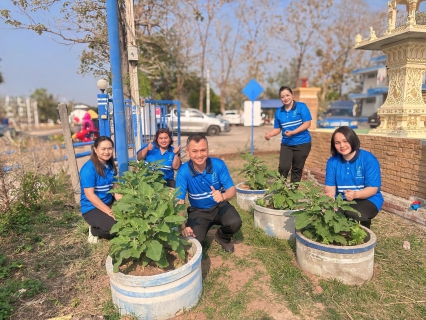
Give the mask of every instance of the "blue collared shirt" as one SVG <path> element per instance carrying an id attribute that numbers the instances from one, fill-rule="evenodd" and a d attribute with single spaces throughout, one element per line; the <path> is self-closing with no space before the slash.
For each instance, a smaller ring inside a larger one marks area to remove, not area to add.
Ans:
<path id="1" fill-rule="evenodd" d="M 285 136 L 285 131 L 291 131 L 296 129 L 301 126 L 304 122 L 311 121 L 312 117 L 310 112 L 306 104 L 302 102 L 294 101 L 293 107 L 288 111 L 286 111 L 284 106 L 278 109 L 275 114 L 274 128 L 281 128 L 282 134 L 282 138 L 281 142 L 285 145 L 289 146 L 293 146 L 311 142 L 311 137 L 309 132 L 307 129 L 303 131 L 289 137 Z"/>
<path id="2" fill-rule="evenodd" d="M 184 200 L 187 192 L 189 200 L 191 206 L 198 208 L 207 209 L 217 204 L 217 202 L 213 199 L 212 194 L 211 186 L 213 186 L 215 190 L 220 190 L 223 192 L 234 186 L 234 184 L 224 161 L 217 158 L 207 158 L 206 163 L 206 168 L 203 173 L 200 173 L 195 170 L 191 161 L 184 163 L 177 172 L 176 181 L 176 189 L 179 189 L 180 193 L 177 198 Z"/>
<path id="3" fill-rule="evenodd" d="M 336 187 L 336 195 L 341 194 L 345 199 L 344 194 L 345 190 L 359 191 L 367 187 L 377 187 L 378 189 L 377 193 L 366 199 L 375 204 L 378 210 L 380 210 L 384 201 L 383 197 L 380 191 L 381 181 L 380 164 L 373 154 L 365 150 L 360 149 L 350 161 L 346 161 L 340 154 L 330 157 L 327 163 L 326 172 L 325 185 Z"/>
<path id="4" fill-rule="evenodd" d="M 83 166 L 80 171 L 81 196 L 80 201 L 82 215 L 89 211 L 95 209 L 95 206 L 89 201 L 84 193 L 84 188 L 94 188 L 94 192 L 96 196 L 98 196 L 101 201 L 106 204 L 109 204 L 112 200 L 113 195 L 107 192 L 112 189 L 114 181 L 114 170 L 111 166 L 105 167 L 107 166 L 103 166 L 105 178 L 98 174 L 92 161 L 88 160 Z"/>
<path id="5" fill-rule="evenodd" d="M 174 153 L 174 147 L 170 146 L 162 155 L 160 147 L 156 143 L 152 143 L 154 147 L 152 150 L 148 151 L 147 155 L 145 159 L 145 163 L 151 163 L 159 161 L 163 167 L 160 169 L 163 171 L 165 180 L 174 180 L 174 170 L 172 166 L 175 154 Z M 149 144 L 144 144 L 138 152 L 146 148 Z"/>

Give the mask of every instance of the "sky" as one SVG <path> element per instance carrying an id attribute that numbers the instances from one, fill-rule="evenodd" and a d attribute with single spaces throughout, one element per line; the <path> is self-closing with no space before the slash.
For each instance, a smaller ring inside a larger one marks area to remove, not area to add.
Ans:
<path id="1" fill-rule="evenodd" d="M 48 92 L 57 97 L 59 102 L 68 102 L 72 100 L 77 103 L 84 103 L 92 106 L 96 106 L 96 96 L 99 91 L 96 85 L 98 79 L 90 75 L 83 76 L 77 73 L 79 62 L 79 56 L 85 47 L 82 43 L 71 46 L 60 44 L 51 39 L 48 34 L 39 35 L 33 31 L 13 29 L 0 20 L 0 68 L 4 81 L 0 86 L 0 96 L 28 96 L 38 88 L 46 88 Z M 387 7 L 387 0 L 366 0 L 373 9 L 382 9 Z M 0 8 L 12 9 L 11 0 L 1 0 Z"/>

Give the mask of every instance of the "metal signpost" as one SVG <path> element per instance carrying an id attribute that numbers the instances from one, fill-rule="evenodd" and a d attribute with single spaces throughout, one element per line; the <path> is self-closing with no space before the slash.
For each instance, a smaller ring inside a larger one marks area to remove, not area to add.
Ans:
<path id="1" fill-rule="evenodd" d="M 251 102 L 252 100 L 252 112 L 251 133 L 251 148 L 250 146 L 252 156 L 254 153 L 254 100 L 263 92 L 263 88 L 261 86 L 255 79 L 251 79 L 247 85 L 243 88 L 242 92 L 248 97 Z"/>

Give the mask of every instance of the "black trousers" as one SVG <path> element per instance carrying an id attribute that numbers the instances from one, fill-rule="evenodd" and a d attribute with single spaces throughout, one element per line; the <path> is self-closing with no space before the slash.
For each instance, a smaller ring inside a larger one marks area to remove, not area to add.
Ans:
<path id="1" fill-rule="evenodd" d="M 288 174 L 291 168 L 291 183 L 300 182 L 302 177 L 303 169 L 304 166 L 311 149 L 311 142 L 307 143 L 294 146 L 289 146 L 281 144 L 279 164 L 278 170 L 281 176 L 287 178 Z"/>
<path id="2" fill-rule="evenodd" d="M 371 219 L 372 219 L 378 214 L 378 210 L 376 206 L 370 201 L 366 199 L 355 199 L 356 204 L 351 204 L 350 206 L 358 211 L 361 215 L 361 217 L 358 216 L 356 212 L 350 211 L 344 211 L 345 216 L 352 218 L 355 220 L 360 221 L 360 224 L 368 228 L 370 228 L 371 224 Z"/>
<path id="3" fill-rule="evenodd" d="M 91 226 L 91 232 L 93 236 L 96 236 L 101 238 L 110 239 L 116 236 L 116 234 L 111 234 L 110 231 L 112 227 L 116 222 L 115 220 L 104 212 L 96 208 L 83 214 L 83 217 L 87 223 Z M 111 207 L 113 203 L 112 201 L 108 206 Z"/>
<path id="4" fill-rule="evenodd" d="M 170 180 L 166 180 L 166 186 L 168 187 L 175 188 L 175 180 L 171 179 Z"/>
<path id="5" fill-rule="evenodd" d="M 188 218 L 186 226 L 191 227 L 197 240 L 201 242 L 205 240 L 205 237 L 209 229 L 214 225 L 221 225 L 218 231 L 219 237 L 228 243 L 231 241 L 232 235 L 239 231 L 242 225 L 241 217 L 234 207 L 228 201 L 224 201 L 208 209 L 202 209 L 190 206 L 187 210 L 188 214 Z"/>

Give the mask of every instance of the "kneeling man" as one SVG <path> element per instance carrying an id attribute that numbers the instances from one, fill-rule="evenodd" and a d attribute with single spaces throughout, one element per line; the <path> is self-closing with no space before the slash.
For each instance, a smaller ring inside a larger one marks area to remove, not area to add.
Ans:
<path id="1" fill-rule="evenodd" d="M 200 242 L 204 241 L 206 235 L 209 229 L 214 225 L 221 225 L 215 235 L 215 239 L 222 247 L 226 251 L 230 253 L 234 252 L 234 246 L 231 242 L 232 236 L 241 228 L 242 222 L 241 218 L 235 208 L 228 201 L 236 195 L 236 189 L 228 170 L 223 160 L 216 158 L 210 158 L 208 150 L 208 141 L 204 135 L 196 134 L 188 137 L 186 151 L 190 160 L 182 165 L 177 174 L 176 179 L 176 186 L 181 192 L 178 197 L 183 204 L 187 191 L 190 205 L 187 210 L 188 214 L 188 219 L 185 225 L 182 226 L 182 234 L 186 237 L 191 236 L 197 238 Z"/>

